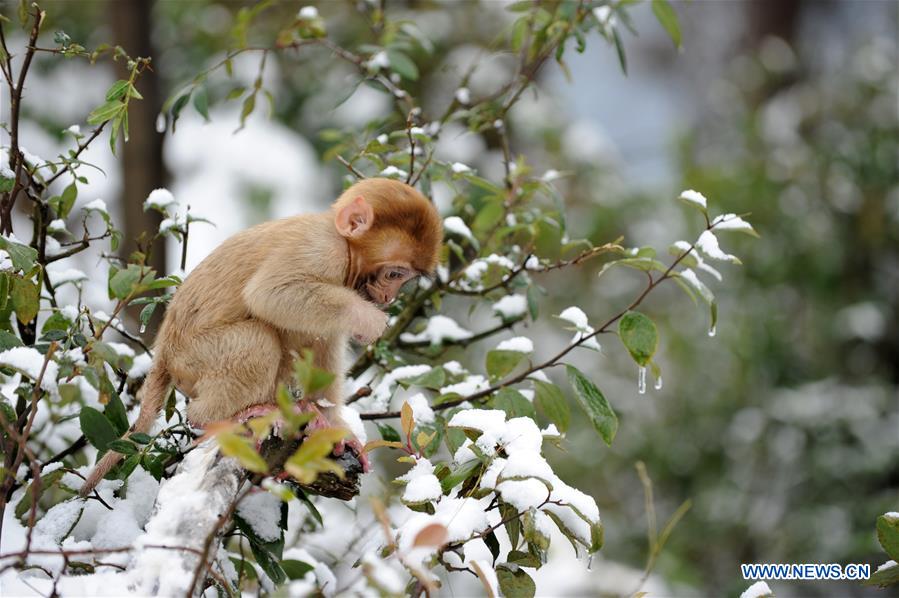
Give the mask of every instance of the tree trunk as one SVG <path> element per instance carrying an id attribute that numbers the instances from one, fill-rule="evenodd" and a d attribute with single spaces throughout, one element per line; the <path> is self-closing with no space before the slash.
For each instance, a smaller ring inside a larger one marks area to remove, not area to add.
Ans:
<path id="1" fill-rule="evenodd" d="M 123 180 L 120 202 L 122 208 L 124 237 L 120 249 L 122 257 L 127 258 L 134 250 L 151 251 L 149 265 L 159 273 L 166 273 L 166 251 L 164 239 L 148 247 L 147 241 L 155 234 L 161 221 L 160 215 L 153 211 L 143 212 L 143 202 L 151 191 L 166 184 L 167 177 L 163 160 L 163 143 L 164 135 L 156 132 L 155 123 L 162 104 L 159 76 L 157 70 L 158 64 L 152 63 L 153 70 L 144 71 L 136 87 L 144 99 L 131 102 L 129 108 L 130 140 L 126 143 L 119 143 Z M 133 57 L 156 57 L 151 38 L 153 0 L 109 0 L 107 6 L 116 44 L 121 46 Z M 162 315 L 157 309 L 154 320 L 148 328 L 151 338 Z M 126 64 L 117 61 L 118 76 L 127 78 Z"/>

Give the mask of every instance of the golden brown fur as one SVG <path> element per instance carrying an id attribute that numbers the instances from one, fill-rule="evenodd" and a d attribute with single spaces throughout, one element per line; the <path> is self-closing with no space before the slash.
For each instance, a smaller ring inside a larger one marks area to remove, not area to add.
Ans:
<path id="1" fill-rule="evenodd" d="M 442 240 L 442 223 L 432 204 L 409 185 L 385 179 L 366 179 L 345 190 L 329 212 L 292 217 L 255 226 L 226 240 L 190 273 L 170 303 L 156 341 L 153 366 L 139 394 L 141 410 L 132 432 L 147 432 L 152 425 L 172 384 L 189 398 L 187 417 L 194 426 L 230 418 L 253 405 L 272 403 L 278 383 L 290 381 L 293 360 L 302 348 L 313 349 L 318 367 L 338 375 L 322 395 L 336 406 L 343 405 L 343 356 L 348 336 L 367 343 L 379 337 L 386 325 L 386 315 L 362 295 L 392 300 L 403 281 L 435 269 Z M 112 451 L 100 461 L 81 492 L 88 493 L 121 457 Z M 358 227 L 349 233 L 341 227 L 342 217 Z M 340 423 L 332 413 L 331 423 Z"/>

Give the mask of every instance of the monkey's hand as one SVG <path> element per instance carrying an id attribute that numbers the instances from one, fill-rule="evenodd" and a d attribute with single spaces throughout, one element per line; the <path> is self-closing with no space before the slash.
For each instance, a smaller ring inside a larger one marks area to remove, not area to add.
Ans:
<path id="1" fill-rule="evenodd" d="M 372 304 L 367 301 L 354 307 L 350 315 L 350 331 L 354 340 L 362 344 L 369 344 L 380 338 L 387 326 L 387 315 Z"/>

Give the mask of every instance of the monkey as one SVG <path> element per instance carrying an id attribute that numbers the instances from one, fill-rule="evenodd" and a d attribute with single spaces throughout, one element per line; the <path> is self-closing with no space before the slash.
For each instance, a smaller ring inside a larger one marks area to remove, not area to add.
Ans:
<path id="1" fill-rule="evenodd" d="M 326 212 L 285 218 L 256 225 L 227 239 L 198 265 L 175 291 L 155 340 L 153 363 L 138 393 L 139 415 L 129 432 L 148 433 L 173 386 L 188 397 L 187 418 L 192 426 L 202 427 L 217 421 L 248 418 L 276 408 L 276 388 L 291 379 L 294 360 L 303 349 L 313 350 L 315 366 L 336 375 L 334 381 L 316 397 L 303 397 L 307 409 L 317 411 L 312 399 L 323 398 L 328 406 L 309 426 L 345 426 L 337 413 L 343 402 L 344 354 L 350 338 L 363 345 L 376 341 L 387 327 L 386 309 L 407 281 L 433 272 L 438 263 L 443 237 L 443 224 L 434 205 L 413 187 L 389 178 L 367 178 L 348 187 Z M 111 450 L 99 460 L 80 491 L 86 497 L 123 456 Z M 369 465 L 357 440 L 349 440 L 366 469 Z"/>

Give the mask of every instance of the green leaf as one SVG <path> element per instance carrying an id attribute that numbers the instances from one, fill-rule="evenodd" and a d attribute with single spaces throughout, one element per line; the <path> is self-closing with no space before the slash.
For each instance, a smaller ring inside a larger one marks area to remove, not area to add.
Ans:
<path id="1" fill-rule="evenodd" d="M 566 432 L 568 428 L 570 420 L 570 409 L 562 392 L 555 384 L 544 382 L 539 380 L 534 381 L 535 389 L 535 400 L 538 406 L 550 421 L 554 423 L 561 432 Z"/>
<path id="2" fill-rule="evenodd" d="M 114 101 L 109 101 L 97 108 L 88 115 L 87 123 L 93 125 L 97 125 L 110 120 L 114 118 L 126 108 L 125 104 L 118 100 L 112 100 Z"/>
<path id="3" fill-rule="evenodd" d="M 142 445 L 146 445 L 152 442 L 152 437 L 145 433 L 135 432 L 137 433 L 130 434 L 128 438 L 134 442 Z"/>
<path id="4" fill-rule="evenodd" d="M 562 231 L 558 225 L 544 219 L 537 222 L 536 227 L 534 252 L 538 257 L 554 261 L 558 259 L 561 251 Z"/>
<path id="5" fill-rule="evenodd" d="M 862 581 L 862 585 L 884 588 L 896 585 L 899 585 L 899 566 L 894 565 L 892 566 L 872 573 L 869 579 Z"/>
<path id="6" fill-rule="evenodd" d="M 109 282 L 110 299 L 114 298 L 122 300 L 126 298 L 131 294 L 141 277 L 141 272 L 140 267 L 134 265 L 130 265 L 126 269 L 120 270 L 113 275 Z"/>
<path id="7" fill-rule="evenodd" d="M 444 369 L 440 367 L 435 367 L 423 374 L 413 377 L 400 380 L 401 383 L 419 386 L 435 390 L 437 390 L 445 385 L 446 377 L 446 373 Z"/>
<path id="8" fill-rule="evenodd" d="M 107 448 L 110 450 L 126 455 L 133 455 L 137 453 L 138 449 L 135 444 L 126 440 L 118 439 L 108 443 Z"/>
<path id="9" fill-rule="evenodd" d="M 406 79 L 414 81 L 419 78 L 419 71 L 415 63 L 405 54 L 395 49 L 391 48 L 387 50 L 387 56 L 390 63 L 391 69 Z"/>
<path id="10" fill-rule="evenodd" d="M 384 424 L 377 423 L 377 426 L 382 439 L 389 442 L 403 442 L 398 432 L 392 427 L 388 425 Z"/>
<path id="11" fill-rule="evenodd" d="M 652 0 L 652 10 L 657 19 L 667 32 L 677 48 L 681 49 L 681 33 L 676 12 L 667 0 Z"/>
<path id="12" fill-rule="evenodd" d="M 502 378 L 513 370 L 521 361 L 525 356 L 525 354 L 517 351 L 501 350 L 490 350 L 486 356 L 486 368 L 488 373 L 491 378 L 496 379 Z"/>
<path id="13" fill-rule="evenodd" d="M 268 469 L 268 465 L 251 444 L 250 440 L 231 432 L 223 432 L 215 436 L 223 453 L 238 460 L 244 468 L 250 471 L 258 473 L 267 473 Z"/>
<path id="14" fill-rule="evenodd" d="M 265 542 L 256 535 L 251 525 L 250 525 L 237 514 L 234 514 L 234 522 L 240 530 L 249 540 L 250 547 L 254 557 L 259 565 L 270 579 L 277 585 L 282 583 L 287 580 L 287 575 L 278 562 L 278 556 L 274 554 L 271 549 L 278 543 Z"/>
<path id="15" fill-rule="evenodd" d="M 502 201 L 492 199 L 485 202 L 472 222 L 472 229 L 476 237 L 482 237 L 499 223 L 503 217 L 505 210 Z"/>
<path id="16" fill-rule="evenodd" d="M 109 420 L 99 411 L 91 407 L 86 406 L 82 408 L 79 418 L 81 429 L 88 441 L 96 448 L 101 451 L 107 450 L 108 444 L 119 437 Z"/>
<path id="17" fill-rule="evenodd" d="M 280 562 L 281 566 L 288 578 L 292 580 L 303 579 L 307 573 L 313 570 L 313 566 L 305 562 L 293 559 L 285 559 Z"/>
<path id="18" fill-rule="evenodd" d="M 513 550 L 508 553 L 507 558 L 508 562 L 516 564 L 521 567 L 539 568 L 542 564 L 538 557 L 530 553 L 517 550 Z"/>
<path id="19" fill-rule="evenodd" d="M 129 81 L 125 80 L 118 80 L 108 89 L 105 100 L 110 103 L 115 100 L 119 100 L 120 98 L 124 97 L 130 85 Z"/>
<path id="20" fill-rule="evenodd" d="M 589 417 L 593 425 L 606 444 L 610 446 L 616 434 L 618 426 L 618 419 L 611 406 L 598 388 L 575 367 L 567 365 L 566 369 L 569 381 L 581 406 Z"/>
<path id="21" fill-rule="evenodd" d="M 651 319 L 641 313 L 632 311 L 625 314 L 619 322 L 619 337 L 636 363 L 642 367 L 647 366 L 658 347 L 658 334 L 656 326 Z"/>
<path id="22" fill-rule="evenodd" d="M 675 281 L 689 294 L 689 289 L 695 290 L 708 305 L 710 310 L 710 324 L 709 329 L 710 335 L 713 335 L 716 328 L 718 316 L 718 307 L 716 299 L 712 291 L 690 270 L 685 270 L 684 272 L 672 273 Z"/>
<path id="23" fill-rule="evenodd" d="M 191 93 L 190 90 L 176 99 L 172 106 L 171 112 L 172 116 L 172 130 L 175 131 L 177 121 L 183 108 L 185 107 L 190 99 Z"/>
<path id="24" fill-rule="evenodd" d="M 494 406 L 506 412 L 509 419 L 516 417 L 528 417 L 532 419 L 536 419 L 536 412 L 532 403 L 525 398 L 521 393 L 516 390 L 509 388 L 503 388 L 497 394 L 493 402 Z"/>
<path id="25" fill-rule="evenodd" d="M 131 454 L 123 461 L 116 475 L 116 479 L 125 480 L 130 476 L 140 463 L 142 457 L 138 454 Z"/>
<path id="26" fill-rule="evenodd" d="M 617 28 L 612 28 L 612 36 L 616 51 L 623 74 L 627 75 L 627 62 L 625 50 Z"/>
<path id="27" fill-rule="evenodd" d="M 534 598 L 536 591 L 536 585 L 532 578 L 520 568 L 513 572 L 509 567 L 501 566 L 496 569 L 496 572 L 500 589 L 503 595 L 512 598 Z"/>
<path id="28" fill-rule="evenodd" d="M 104 411 L 104 414 L 113 426 L 116 431 L 118 436 L 122 436 L 129 429 L 129 425 L 125 408 L 118 394 L 114 393 L 110 397 Z"/>
<path id="29" fill-rule="evenodd" d="M 36 317 L 39 310 L 40 286 L 40 280 L 36 281 L 15 277 L 13 280 L 13 286 L 11 296 L 12 302 L 12 306 L 20 322 L 25 323 L 30 322 Z"/>
<path id="30" fill-rule="evenodd" d="M 477 460 L 473 460 L 464 464 L 448 475 L 440 481 L 442 491 L 446 493 L 473 475 L 476 475 L 481 469 L 481 462 Z"/>
<path id="31" fill-rule="evenodd" d="M 255 93 L 246 97 L 243 103 L 240 116 L 240 121 L 242 127 L 248 117 L 252 113 L 255 108 Z"/>
<path id="32" fill-rule="evenodd" d="M 876 527 L 878 540 L 883 548 L 892 560 L 899 561 L 899 516 L 891 515 L 888 517 L 885 515 L 880 515 L 877 520 Z"/>
<path id="33" fill-rule="evenodd" d="M 10 287 L 10 275 L 6 272 L 0 272 L 0 313 L 7 309 L 7 301 L 9 297 Z M 8 318 L 8 314 L 6 314 L 7 320 Z"/>
<path id="34" fill-rule="evenodd" d="M 15 516 L 27 524 L 27 516 L 30 512 L 34 495 L 34 480 L 27 487 L 22 498 L 15 507 Z M 57 485 L 59 481 L 66 473 L 65 469 L 57 469 L 47 474 L 41 476 L 39 490 L 37 498 L 39 499 L 47 490 Z"/>
<path id="35" fill-rule="evenodd" d="M 335 378 L 334 374 L 318 368 L 314 366 L 314 360 L 312 351 L 308 350 L 303 350 L 302 357 L 295 362 L 294 367 L 297 380 L 307 396 L 313 393 L 326 388 L 332 383 Z"/>
<path id="36" fill-rule="evenodd" d="M 4 250 L 8 253 L 14 268 L 28 273 L 34 266 L 38 256 L 37 250 L 29 246 L 11 241 L 4 237 L 0 237 L 0 249 Z"/>
<path id="37" fill-rule="evenodd" d="M 0 351 L 4 351 L 14 347 L 18 347 L 23 346 L 22 341 L 15 335 L 5 330 L 0 330 Z"/>
<path id="38" fill-rule="evenodd" d="M 210 121 L 208 109 L 208 95 L 206 87 L 202 86 L 193 94 L 193 104 L 198 113 L 201 114 L 206 122 Z"/>
<path id="39" fill-rule="evenodd" d="M 294 493 L 301 502 L 303 502 L 309 512 L 321 527 L 324 525 L 322 516 L 318 509 L 305 492 L 298 485 L 293 487 Z"/>

